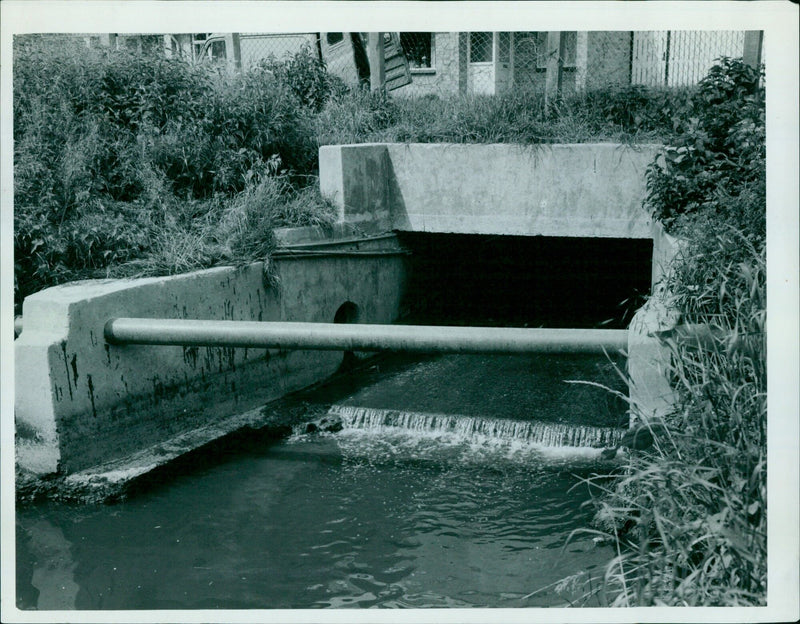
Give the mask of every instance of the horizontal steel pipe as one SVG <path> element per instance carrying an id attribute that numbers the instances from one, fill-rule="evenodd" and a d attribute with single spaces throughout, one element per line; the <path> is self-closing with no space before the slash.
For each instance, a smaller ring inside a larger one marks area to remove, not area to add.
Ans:
<path id="1" fill-rule="evenodd" d="M 105 339 L 112 344 L 130 344 L 305 349 L 348 351 L 389 351 L 503 354 L 539 352 L 568 353 L 599 353 L 624 349 L 627 345 L 628 334 L 627 330 L 591 329 L 560 329 L 348 324 L 167 319 L 118 318 L 108 321 L 105 327 Z"/>

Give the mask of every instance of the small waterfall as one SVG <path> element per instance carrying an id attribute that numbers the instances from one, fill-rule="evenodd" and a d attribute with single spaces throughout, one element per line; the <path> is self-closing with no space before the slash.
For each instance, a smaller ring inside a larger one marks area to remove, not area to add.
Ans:
<path id="1" fill-rule="evenodd" d="M 403 429 L 411 431 L 434 433 L 448 433 L 469 438 L 481 437 L 494 439 L 519 441 L 534 445 L 550 447 L 592 447 L 599 448 L 616 446 L 623 434 L 623 429 L 507 419 L 486 418 L 447 414 L 423 413 L 338 405 L 333 405 L 328 413 L 341 417 L 344 428 L 377 431 Z"/>

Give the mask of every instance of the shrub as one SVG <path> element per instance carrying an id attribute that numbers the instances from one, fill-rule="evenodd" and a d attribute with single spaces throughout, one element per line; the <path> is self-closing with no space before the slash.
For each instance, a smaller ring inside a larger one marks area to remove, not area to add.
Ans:
<path id="1" fill-rule="evenodd" d="M 231 250 L 217 245 L 202 223 L 214 223 L 225 199 L 258 185 L 265 176 L 282 176 L 278 187 L 288 206 L 286 221 L 312 219 L 297 207 L 299 197 L 313 197 L 313 193 L 295 193 L 295 188 L 314 184 L 317 146 L 312 130 L 312 111 L 299 98 L 295 84 L 275 78 L 281 67 L 279 63 L 237 76 L 220 76 L 207 66 L 193 66 L 177 59 L 138 55 L 125 51 L 91 50 L 59 36 L 22 36 L 14 38 L 15 191 L 15 301 L 18 307 L 26 295 L 40 288 L 72 279 L 110 274 L 135 274 L 196 268 L 231 259 Z M 322 70 L 300 55 L 288 61 L 296 68 L 309 64 L 307 75 L 319 78 Z M 323 211 L 321 198 L 307 203 Z M 305 98 L 328 95 L 305 90 Z M 325 88 L 335 89 L 331 79 Z"/>
<path id="2" fill-rule="evenodd" d="M 650 165 L 647 173 L 648 205 L 656 217 L 669 229 L 678 228 L 681 216 L 703 212 L 736 219 L 736 226 L 760 233 L 764 227 L 764 217 L 758 203 L 745 201 L 736 205 L 735 199 L 741 195 L 764 196 L 765 164 L 765 119 L 764 90 L 760 83 L 762 74 L 739 60 L 725 58 L 715 65 L 701 82 L 692 103 L 689 116 L 676 124 L 678 133 L 671 146 L 665 149 L 663 158 Z M 746 206 L 755 206 L 757 212 L 750 213 L 741 209 Z M 732 211 L 736 214 L 721 215 L 722 211 Z"/>
<path id="3" fill-rule="evenodd" d="M 259 69 L 271 72 L 277 81 L 288 86 L 303 105 L 318 113 L 332 96 L 342 95 L 348 91 L 344 82 L 339 78 L 327 72 L 325 63 L 306 45 L 302 50 L 284 59 L 277 59 L 273 57 L 259 62 Z"/>

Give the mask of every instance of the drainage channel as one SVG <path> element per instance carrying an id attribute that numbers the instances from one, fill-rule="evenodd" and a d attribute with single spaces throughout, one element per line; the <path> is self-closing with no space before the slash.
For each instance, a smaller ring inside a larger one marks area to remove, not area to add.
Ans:
<path id="1" fill-rule="evenodd" d="M 560 606 L 580 601 L 581 591 L 558 586 L 558 581 L 573 574 L 598 572 L 612 555 L 585 535 L 566 540 L 572 531 L 590 525 L 589 490 L 580 480 L 599 468 L 601 446 L 613 441 L 625 419 L 624 406 L 595 386 L 566 382 L 588 379 L 614 386 L 616 374 L 608 357 L 589 354 L 461 355 L 389 354 L 370 361 L 364 369 L 288 398 L 274 407 L 286 415 L 299 411 L 340 414 L 347 422 L 338 433 L 299 434 L 280 442 L 220 446 L 181 473 L 154 483 L 115 505 L 74 507 L 52 503 L 19 511 L 18 604 L 24 608 L 133 609 L 408 607 L 515 607 Z"/>

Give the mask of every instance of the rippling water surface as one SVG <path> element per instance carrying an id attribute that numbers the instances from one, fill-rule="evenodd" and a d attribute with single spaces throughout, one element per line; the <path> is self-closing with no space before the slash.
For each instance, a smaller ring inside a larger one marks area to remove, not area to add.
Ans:
<path id="1" fill-rule="evenodd" d="M 562 605 L 578 595 L 555 591 L 554 582 L 584 570 L 598 570 L 612 554 L 580 534 L 567 543 L 571 530 L 587 526 L 592 512 L 584 506 L 589 494 L 578 479 L 597 469 L 599 449 L 548 448 L 514 440 L 435 435 L 399 429 L 393 430 L 344 429 L 341 433 L 294 437 L 281 443 L 236 454 L 115 505 L 95 507 L 42 506 L 18 512 L 18 604 L 25 608 L 140 609 L 382 607 L 513 607 Z"/>

